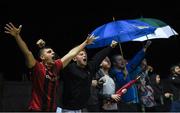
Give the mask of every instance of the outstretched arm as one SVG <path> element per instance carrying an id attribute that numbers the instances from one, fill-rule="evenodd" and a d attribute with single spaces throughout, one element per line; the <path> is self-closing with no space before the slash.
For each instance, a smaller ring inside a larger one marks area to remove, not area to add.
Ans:
<path id="1" fill-rule="evenodd" d="M 112 50 L 112 49 L 116 47 L 118 43 L 117 42 L 113 40 L 110 46 L 105 48 L 97 53 L 92 57 L 92 59 L 89 64 L 90 64 L 94 71 L 95 73 L 99 68 L 100 64 L 104 59 L 104 58 L 110 54 Z"/>
<path id="2" fill-rule="evenodd" d="M 22 39 L 20 35 L 20 32 L 22 27 L 20 24 L 19 28 L 17 28 L 11 23 L 7 24 L 6 23 L 5 29 L 5 33 L 12 35 L 15 39 L 24 56 L 25 56 L 26 62 L 27 67 L 30 68 L 31 68 L 35 65 L 36 61 L 32 53 L 28 48 L 26 44 Z"/>
<path id="3" fill-rule="evenodd" d="M 143 49 L 138 52 L 132 59 L 133 60 L 130 60 L 127 66 L 128 72 L 130 72 L 134 70 L 138 65 L 140 65 L 141 62 L 145 56 L 145 52 L 146 52 L 148 47 L 151 45 L 151 41 L 147 41 L 146 45 L 143 47 Z"/>
<path id="4" fill-rule="evenodd" d="M 88 36 L 87 38 L 83 43 L 69 51 L 61 60 L 63 64 L 63 68 L 66 67 L 69 62 L 81 51 L 86 47 L 86 45 L 90 44 L 94 41 L 96 37 L 95 37 L 92 35 Z"/>

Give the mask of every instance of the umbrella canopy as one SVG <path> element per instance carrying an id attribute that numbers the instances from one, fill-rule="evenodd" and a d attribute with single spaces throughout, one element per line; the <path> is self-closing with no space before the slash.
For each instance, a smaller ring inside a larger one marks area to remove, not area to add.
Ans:
<path id="1" fill-rule="evenodd" d="M 132 40 L 134 41 L 144 41 L 148 39 L 152 39 L 163 38 L 168 38 L 174 35 L 178 35 L 178 33 L 171 27 L 162 21 L 157 19 L 151 18 L 140 18 L 139 20 L 143 21 L 143 22 L 147 23 L 152 26 L 156 27 L 156 29 L 154 33 L 150 34 L 146 35 L 148 36 L 144 36 L 134 39 Z"/>
<path id="2" fill-rule="evenodd" d="M 156 27 L 142 21 L 138 19 L 133 19 L 129 20 L 124 20 L 114 21 L 103 25 L 99 27 L 92 32 L 95 36 L 99 36 L 99 38 L 95 40 L 93 44 L 87 46 L 87 48 L 94 48 L 103 47 L 111 44 L 111 41 L 114 40 L 118 42 L 124 42 L 131 41 L 136 38 L 137 38 L 150 34 L 154 33 L 154 32 L 156 29 Z"/>

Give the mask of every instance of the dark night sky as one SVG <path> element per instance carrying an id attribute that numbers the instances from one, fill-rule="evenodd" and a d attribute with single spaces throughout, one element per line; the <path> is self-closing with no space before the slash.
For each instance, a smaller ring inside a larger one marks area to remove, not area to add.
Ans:
<path id="1" fill-rule="evenodd" d="M 1 3 L 0 12 L 0 50 L 1 52 L 0 57 L 1 61 L 0 70 L 3 73 L 6 80 L 21 80 L 21 75 L 26 72 L 26 70 L 23 57 L 13 38 L 8 35 L 4 34 L 3 29 L 4 25 L 10 21 L 17 25 L 22 24 L 23 26 L 21 36 L 22 34 L 23 39 L 27 44 L 34 54 L 36 54 L 35 42 L 40 38 L 43 38 L 61 57 L 67 53 L 70 49 L 76 45 L 81 43 L 86 37 L 88 33 L 90 33 L 97 27 L 105 23 L 112 21 L 113 15 L 117 20 L 138 18 L 142 16 L 145 17 L 156 18 L 161 20 L 172 26 L 179 34 L 180 30 L 180 8 L 177 2 L 168 1 L 167 3 L 156 3 L 157 1 L 145 1 L 141 2 L 133 1 L 122 2 L 119 0 L 119 2 L 113 1 L 109 3 L 104 1 L 104 2 L 99 3 L 91 1 L 92 2 L 84 1 L 82 4 L 70 1 L 66 1 L 66 3 L 60 3 L 52 1 L 48 2 L 30 2 L 26 1 L 20 5 L 19 3 L 15 2 L 12 3 L 8 2 Z M 178 62 L 180 62 L 180 55 L 178 54 L 180 49 L 180 41 L 179 37 L 173 37 L 169 39 L 153 40 L 153 42 L 147 53 L 147 58 L 149 63 L 154 66 L 155 70 L 160 73 L 163 77 L 167 76 L 169 66 Z M 137 42 L 122 43 L 123 50 L 126 58 L 129 59 L 142 47 L 143 43 Z M 94 50 L 88 50 L 90 56 L 100 49 L 96 49 Z M 120 49 L 116 48 L 117 52 Z"/>

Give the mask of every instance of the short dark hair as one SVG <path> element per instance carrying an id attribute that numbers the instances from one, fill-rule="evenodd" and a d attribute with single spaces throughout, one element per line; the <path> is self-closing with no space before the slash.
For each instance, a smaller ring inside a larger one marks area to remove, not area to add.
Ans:
<path id="1" fill-rule="evenodd" d="M 112 56 L 111 55 L 110 61 L 113 63 L 117 62 L 116 61 L 117 56 L 121 56 L 121 54 L 116 54 Z"/>

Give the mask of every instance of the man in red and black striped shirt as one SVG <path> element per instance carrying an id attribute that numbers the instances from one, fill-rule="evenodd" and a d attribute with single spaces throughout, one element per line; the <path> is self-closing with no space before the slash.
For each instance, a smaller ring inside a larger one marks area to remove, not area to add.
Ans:
<path id="1" fill-rule="evenodd" d="M 25 56 L 26 62 L 27 67 L 31 69 L 32 71 L 32 95 L 31 100 L 29 106 L 29 110 L 32 111 L 55 111 L 56 109 L 56 90 L 58 85 L 59 71 L 63 68 L 84 48 L 87 44 L 91 44 L 92 42 L 95 38 L 93 35 L 89 36 L 83 43 L 73 49 L 61 59 L 54 60 L 55 52 L 50 48 L 42 48 L 40 51 L 40 56 L 41 62 L 37 61 L 34 57 L 32 53 L 28 48 L 26 44 L 22 39 L 20 35 L 20 32 L 22 27 L 21 25 L 17 28 L 11 23 L 5 25 L 5 33 L 12 35 L 16 41 L 24 56 Z"/>

